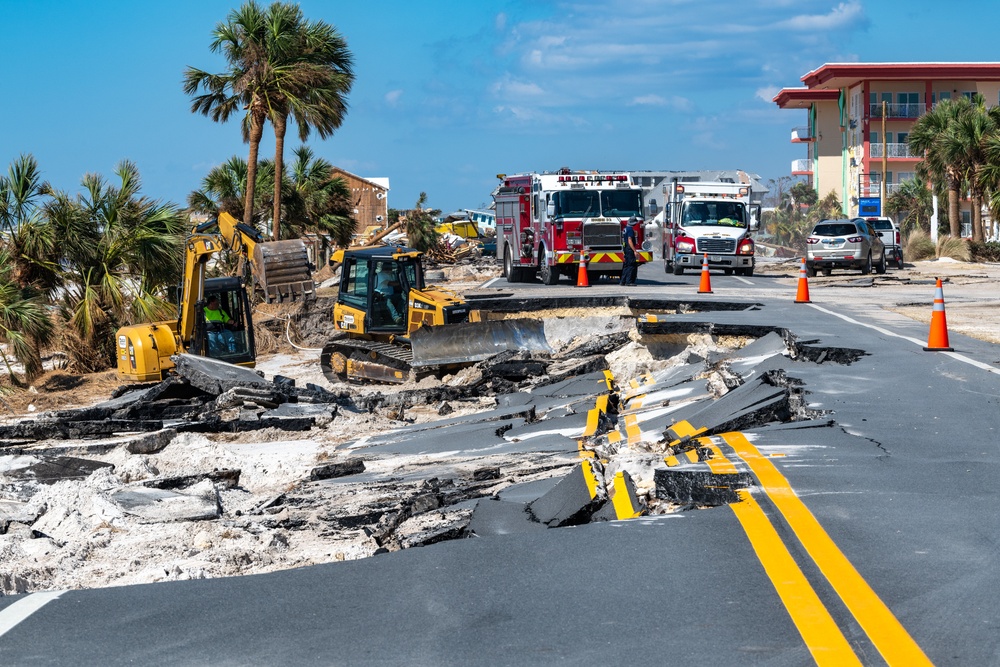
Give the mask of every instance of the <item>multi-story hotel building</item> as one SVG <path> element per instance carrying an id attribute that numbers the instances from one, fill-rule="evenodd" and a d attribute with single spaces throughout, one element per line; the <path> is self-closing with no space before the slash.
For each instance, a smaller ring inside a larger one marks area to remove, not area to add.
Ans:
<path id="1" fill-rule="evenodd" d="M 1000 103 L 1000 63 L 829 63 L 801 77 L 805 88 L 783 88 L 772 100 L 782 109 L 801 109 L 806 111 L 806 124 L 792 129 L 791 142 L 806 144 L 807 156 L 792 162 L 791 174 L 805 176 L 821 198 L 833 191 L 839 196 L 846 216 L 859 216 L 859 202 L 881 197 L 883 180 L 887 197 L 901 183 L 913 177 L 920 158 L 909 149 L 907 138 L 913 123 L 939 100 L 981 93 L 989 107 Z M 963 236 L 969 235 L 971 216 L 969 201 L 963 201 L 962 222 Z"/>

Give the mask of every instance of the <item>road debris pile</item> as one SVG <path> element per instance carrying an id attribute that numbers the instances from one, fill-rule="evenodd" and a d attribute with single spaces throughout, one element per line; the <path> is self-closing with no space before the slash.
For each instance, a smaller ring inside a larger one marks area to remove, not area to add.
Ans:
<path id="1" fill-rule="evenodd" d="M 332 391 L 309 383 L 300 388 L 282 372 L 267 380 L 257 372 L 198 357 L 177 357 L 177 376 L 151 387 L 123 391 L 106 403 L 0 427 L 0 594 L 249 574 L 362 557 L 454 539 L 496 536 L 724 504 L 751 481 L 745 470 L 720 468 L 724 457 L 714 436 L 731 429 L 821 426 L 830 424 L 806 408 L 802 389 L 784 370 L 797 348 L 776 332 L 755 340 L 734 335 L 685 334 L 672 341 L 635 330 L 636 320 L 613 315 L 590 336 L 573 335 L 580 323 L 546 321 L 546 333 L 557 351 L 539 356 L 510 351 L 441 379 L 389 388 L 334 385 Z M 313 358 L 309 373 L 320 373 Z"/>

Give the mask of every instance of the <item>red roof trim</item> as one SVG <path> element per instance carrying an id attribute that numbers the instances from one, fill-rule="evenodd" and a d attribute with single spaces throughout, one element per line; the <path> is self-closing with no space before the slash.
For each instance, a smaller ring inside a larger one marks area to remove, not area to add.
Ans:
<path id="1" fill-rule="evenodd" d="M 787 88 L 782 90 L 772 99 L 778 106 L 783 108 L 793 102 L 808 102 L 831 101 L 838 101 L 840 93 L 839 90 L 814 90 L 806 88 Z"/>
<path id="2" fill-rule="evenodd" d="M 835 78 L 874 79 L 922 80 L 929 79 L 973 80 L 1000 80 L 1000 63 L 885 63 L 881 64 L 863 63 L 826 64 L 802 77 L 801 80 L 810 88 L 815 88 Z"/>

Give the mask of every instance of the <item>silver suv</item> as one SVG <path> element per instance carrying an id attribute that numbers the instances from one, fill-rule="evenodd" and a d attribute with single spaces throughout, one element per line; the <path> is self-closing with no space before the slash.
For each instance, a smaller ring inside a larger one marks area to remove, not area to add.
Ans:
<path id="1" fill-rule="evenodd" d="M 886 272 L 887 261 L 884 244 L 875 229 L 866 220 L 858 218 L 854 220 L 841 219 L 837 220 L 823 220 L 816 225 L 807 239 L 806 269 L 809 276 L 815 276 L 818 268 L 825 275 L 830 275 L 833 268 L 851 268 L 860 269 L 863 274 L 870 274 L 874 265 L 877 272 L 881 274 Z"/>

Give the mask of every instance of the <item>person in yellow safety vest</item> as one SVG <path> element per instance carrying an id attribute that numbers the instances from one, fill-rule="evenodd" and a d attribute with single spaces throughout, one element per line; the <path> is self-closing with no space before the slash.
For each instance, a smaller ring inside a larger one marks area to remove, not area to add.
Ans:
<path id="1" fill-rule="evenodd" d="M 222 353 L 234 353 L 236 349 L 235 337 L 231 330 L 236 327 L 227 313 L 221 308 L 218 295 L 209 295 L 204 311 L 210 356 Z"/>

